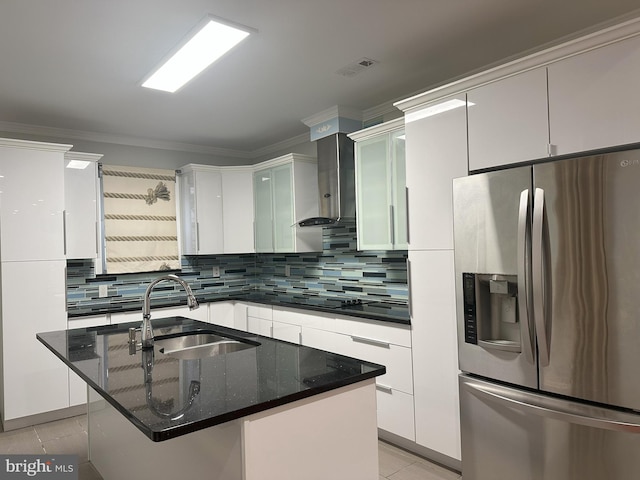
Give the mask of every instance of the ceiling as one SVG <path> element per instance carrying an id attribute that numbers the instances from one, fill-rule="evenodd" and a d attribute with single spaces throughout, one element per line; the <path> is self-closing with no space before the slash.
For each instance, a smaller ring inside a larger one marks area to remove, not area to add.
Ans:
<path id="1" fill-rule="evenodd" d="M 325 0 L 321 2 L 298 0 L 4 0 L 0 1 L 0 129 L 17 131 L 26 125 L 123 138 L 139 138 L 200 147 L 225 149 L 245 155 L 307 133 L 309 129 L 301 120 L 337 105 L 370 112 L 384 111 L 393 102 L 507 58 L 606 22 L 639 14 L 637 0 Z M 208 13 L 257 29 L 256 33 L 175 94 L 144 89 L 139 83 L 185 35 Z M 365 57 L 380 62 L 354 76 L 343 76 L 335 72 Z"/>

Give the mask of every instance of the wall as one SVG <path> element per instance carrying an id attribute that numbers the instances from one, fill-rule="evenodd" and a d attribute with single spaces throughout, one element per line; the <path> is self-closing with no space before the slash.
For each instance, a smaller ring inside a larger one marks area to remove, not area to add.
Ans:
<path id="1" fill-rule="evenodd" d="M 286 296 L 315 295 L 384 300 L 406 306 L 407 298 L 406 251 L 356 251 L 356 225 L 323 228 L 323 252 L 298 254 L 256 254 L 183 257 L 182 272 L 178 274 L 187 281 L 197 296 L 212 295 L 228 295 L 249 290 L 273 292 Z M 140 302 L 148 284 L 160 275 L 158 272 L 120 275 L 96 275 L 91 260 L 69 260 L 68 265 L 67 296 L 70 314 L 89 314 L 107 307 L 112 310 L 131 308 L 131 302 Z M 179 286 L 172 283 L 167 283 L 154 288 L 154 302 L 171 304 L 177 299 L 182 302 L 184 295 Z M 99 285 L 108 285 L 108 297 L 99 298 Z M 212 274 L 213 266 L 220 266 L 220 278 L 214 278 Z M 285 265 L 289 265 L 290 276 L 285 276 Z"/>

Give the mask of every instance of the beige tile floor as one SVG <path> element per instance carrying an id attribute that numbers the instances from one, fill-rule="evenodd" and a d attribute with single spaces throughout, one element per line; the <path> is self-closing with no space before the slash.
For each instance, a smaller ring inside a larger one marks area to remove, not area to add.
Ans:
<path id="1" fill-rule="evenodd" d="M 43 424 L 12 431 L 0 433 L 0 454 L 73 454 L 78 455 L 79 472 L 79 480 L 102 480 L 101 476 L 97 473 L 88 460 L 87 449 L 87 427 L 86 416 L 79 416 Z M 388 443 L 379 441 L 379 466 L 380 480 L 456 480 L 461 478 L 459 474 L 446 469 Z"/>

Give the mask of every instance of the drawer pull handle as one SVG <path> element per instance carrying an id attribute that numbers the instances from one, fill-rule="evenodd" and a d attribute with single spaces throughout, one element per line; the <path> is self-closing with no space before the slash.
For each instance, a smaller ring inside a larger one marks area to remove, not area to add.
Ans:
<path id="1" fill-rule="evenodd" d="M 379 340 L 363 337 L 351 335 L 352 340 L 358 342 L 365 343 L 369 344 L 386 348 L 390 348 L 390 343 Z"/>
<path id="2" fill-rule="evenodd" d="M 392 388 L 388 386 L 379 384 L 376 384 L 376 389 L 383 392 L 388 394 L 392 394 Z"/>

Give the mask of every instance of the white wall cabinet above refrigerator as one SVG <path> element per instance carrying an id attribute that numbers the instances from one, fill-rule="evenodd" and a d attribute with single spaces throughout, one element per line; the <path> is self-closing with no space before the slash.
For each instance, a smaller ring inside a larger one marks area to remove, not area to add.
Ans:
<path id="1" fill-rule="evenodd" d="M 99 189 L 98 162 L 103 156 L 98 154 L 75 152 L 67 152 L 64 156 L 65 161 L 64 178 L 65 213 L 65 243 L 66 259 L 97 259 L 99 250 L 98 193 Z"/>
<path id="2" fill-rule="evenodd" d="M 555 145 L 556 153 L 560 155 L 640 142 L 640 98 L 638 94 L 638 86 L 640 82 L 640 35 L 564 59 L 548 66 L 549 84 L 549 114 L 551 143 Z"/>
<path id="3" fill-rule="evenodd" d="M 208 255 L 224 253 L 222 210 L 222 179 L 219 167 L 189 164 L 181 167 L 177 176 L 179 184 L 180 196 L 180 213 L 181 253 L 185 255 Z"/>
<path id="4" fill-rule="evenodd" d="M 541 67 L 469 90 L 467 96 L 469 167 L 470 171 L 477 170 L 543 158 L 549 155 L 549 136 L 546 67 Z"/>
<path id="5" fill-rule="evenodd" d="M 407 249 L 406 183 L 405 174 L 405 151 L 404 118 L 395 120 L 348 135 L 356 142 L 355 154 L 357 224 L 357 234 L 358 250 L 384 250 Z"/>
<path id="6" fill-rule="evenodd" d="M 63 260 L 65 256 L 64 245 L 64 212 L 65 204 L 64 181 L 64 154 L 72 146 L 6 139 L 0 139 L 0 231 L 1 261 Z"/>
<path id="7" fill-rule="evenodd" d="M 297 154 L 288 154 L 255 166 L 254 179 L 255 229 L 255 242 L 256 252 L 272 252 L 281 253 L 322 251 L 322 228 L 298 227 L 298 221 L 318 215 L 318 196 L 317 163 L 315 158 Z"/>

